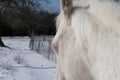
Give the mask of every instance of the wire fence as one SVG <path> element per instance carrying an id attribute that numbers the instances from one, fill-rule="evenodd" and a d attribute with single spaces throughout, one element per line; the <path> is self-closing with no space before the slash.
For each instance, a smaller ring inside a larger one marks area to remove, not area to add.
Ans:
<path id="1" fill-rule="evenodd" d="M 25 68 L 38 69 L 53 69 L 57 67 L 40 67 L 28 66 L 8 66 L 0 65 L 0 67 L 2 67 L 6 69 L 12 69 L 21 68 Z"/>
<path id="2" fill-rule="evenodd" d="M 25 68 L 38 69 L 53 69 L 57 67 L 39 67 L 27 66 L 6 66 L 0 65 L 0 67 L 2 67 L 6 69 L 12 69 L 16 68 L 14 69 L 19 68 Z"/>
<path id="3" fill-rule="evenodd" d="M 51 42 L 53 38 L 53 36 L 33 36 L 35 37 L 31 37 L 30 44 L 30 48 L 40 54 L 47 58 L 49 60 L 54 61 L 52 62 L 56 63 L 56 58 L 55 54 L 51 48 Z"/>

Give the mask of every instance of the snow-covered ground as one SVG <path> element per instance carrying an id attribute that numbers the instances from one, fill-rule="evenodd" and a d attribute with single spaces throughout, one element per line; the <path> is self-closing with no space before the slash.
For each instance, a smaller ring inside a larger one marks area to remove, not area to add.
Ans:
<path id="1" fill-rule="evenodd" d="M 2 38 L 6 45 L 12 48 L 13 49 L 9 49 L 0 47 L 0 80 L 54 80 L 55 70 L 56 65 L 52 62 L 48 60 L 47 60 L 43 57 L 35 52 L 31 50 L 29 50 L 29 38 L 25 37 L 24 38 L 20 39 L 22 38 Z"/>

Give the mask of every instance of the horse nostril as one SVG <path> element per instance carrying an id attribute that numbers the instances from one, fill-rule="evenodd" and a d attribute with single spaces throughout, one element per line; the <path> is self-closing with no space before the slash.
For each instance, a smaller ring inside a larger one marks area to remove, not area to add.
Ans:
<path id="1" fill-rule="evenodd" d="M 54 43 L 52 43 L 51 46 L 54 52 L 57 53 L 58 53 L 58 44 Z"/>

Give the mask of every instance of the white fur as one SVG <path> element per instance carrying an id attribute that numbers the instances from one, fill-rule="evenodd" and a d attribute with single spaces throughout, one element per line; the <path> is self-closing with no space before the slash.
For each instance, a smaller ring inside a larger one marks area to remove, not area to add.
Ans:
<path id="1" fill-rule="evenodd" d="M 59 15 L 57 19 L 57 25 L 58 29 L 56 35 L 53 40 L 53 44 L 51 45 L 57 45 L 58 49 L 58 51 L 54 50 L 56 51 L 57 63 L 57 68 L 55 80 L 120 80 L 120 8 L 120 4 L 116 3 L 111 0 L 93 0 L 95 1 L 90 0 L 89 2 L 90 8 L 86 9 L 87 8 L 79 8 L 75 9 L 73 13 L 71 14 L 71 18 L 67 19 L 64 16 L 62 12 Z"/>

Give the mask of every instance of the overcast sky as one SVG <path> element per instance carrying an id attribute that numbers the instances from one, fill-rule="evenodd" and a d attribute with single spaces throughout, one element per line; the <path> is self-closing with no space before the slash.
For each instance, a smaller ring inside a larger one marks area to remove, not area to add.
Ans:
<path id="1" fill-rule="evenodd" d="M 59 6 L 59 0 L 50 0 L 51 2 L 51 6 L 54 6 L 55 8 L 59 8 L 60 4 Z"/>
<path id="2" fill-rule="evenodd" d="M 48 0 L 51 2 L 47 3 L 43 0 L 39 2 L 42 3 L 44 8 L 48 10 L 53 9 L 53 11 L 57 11 L 55 10 L 59 11 L 60 9 L 60 4 L 59 0 Z"/>

